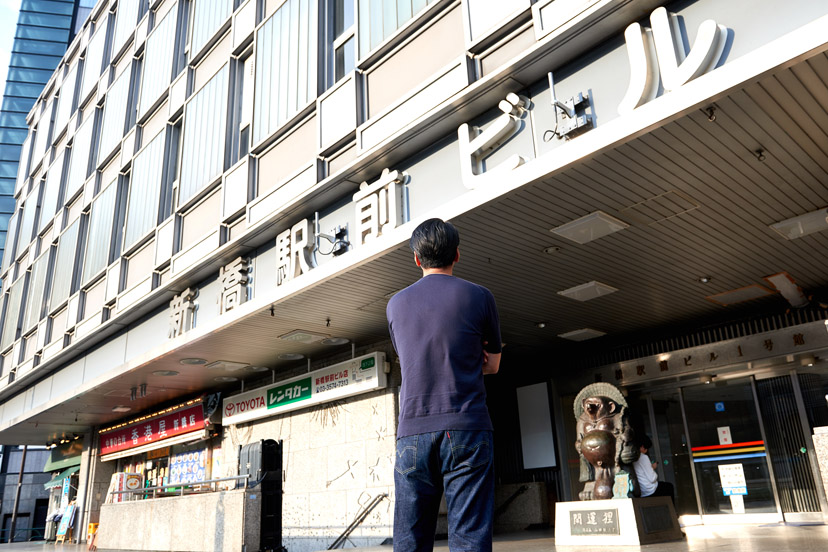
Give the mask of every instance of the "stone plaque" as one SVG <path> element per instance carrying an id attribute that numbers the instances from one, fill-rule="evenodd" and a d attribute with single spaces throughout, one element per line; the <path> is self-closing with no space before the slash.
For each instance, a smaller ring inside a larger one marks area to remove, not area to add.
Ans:
<path id="1" fill-rule="evenodd" d="M 621 535 L 618 517 L 618 509 L 614 508 L 612 509 L 595 509 L 570 511 L 570 534 L 574 536 L 577 535 Z"/>

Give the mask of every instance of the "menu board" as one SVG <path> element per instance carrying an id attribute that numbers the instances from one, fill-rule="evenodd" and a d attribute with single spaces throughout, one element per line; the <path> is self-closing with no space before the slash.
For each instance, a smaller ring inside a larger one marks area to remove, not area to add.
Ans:
<path id="1" fill-rule="evenodd" d="M 189 484 L 196 483 L 206 480 L 207 450 L 199 450 L 181 453 L 176 454 L 170 457 L 169 472 L 169 484 Z"/>

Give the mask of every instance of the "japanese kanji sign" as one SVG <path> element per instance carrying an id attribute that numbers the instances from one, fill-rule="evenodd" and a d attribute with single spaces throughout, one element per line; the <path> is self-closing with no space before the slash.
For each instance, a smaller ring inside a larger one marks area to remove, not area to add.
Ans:
<path id="1" fill-rule="evenodd" d="M 620 535 L 620 528 L 618 520 L 618 509 L 594 509 L 592 510 L 579 510 L 570 512 L 570 535 Z"/>
<path id="2" fill-rule="evenodd" d="M 205 426 L 202 404 L 197 404 L 174 412 L 158 416 L 139 422 L 105 432 L 100 433 L 100 442 L 101 456 L 149 444 L 187 433 L 203 430 Z"/>

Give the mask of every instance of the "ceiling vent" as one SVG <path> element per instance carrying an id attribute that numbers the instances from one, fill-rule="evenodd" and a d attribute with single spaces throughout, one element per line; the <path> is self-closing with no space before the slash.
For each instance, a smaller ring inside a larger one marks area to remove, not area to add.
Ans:
<path id="1" fill-rule="evenodd" d="M 329 335 L 319 334 L 313 332 L 301 330 L 295 330 L 277 337 L 281 340 L 308 344 L 321 341 L 326 338 L 330 337 Z"/>
<path id="2" fill-rule="evenodd" d="M 562 291 L 556 292 L 560 295 L 579 301 L 587 301 L 616 292 L 618 289 L 603 283 L 595 281 L 591 281 Z"/>
<path id="3" fill-rule="evenodd" d="M 648 225 L 655 224 L 697 209 L 701 206 L 685 193 L 675 190 L 671 190 L 621 210 L 619 214 L 633 221 Z"/>
<path id="4" fill-rule="evenodd" d="M 584 328 L 557 335 L 561 338 L 573 341 L 583 341 L 599 337 L 606 335 L 607 333 L 589 328 Z"/>
<path id="5" fill-rule="evenodd" d="M 758 284 L 754 284 L 748 286 L 706 297 L 709 300 L 719 305 L 726 306 L 756 299 L 774 294 L 774 292 Z"/>
<path id="6" fill-rule="evenodd" d="M 597 211 L 552 229 L 550 231 L 558 235 L 580 244 L 585 244 L 618 231 L 628 228 L 628 224 L 601 211 Z"/>

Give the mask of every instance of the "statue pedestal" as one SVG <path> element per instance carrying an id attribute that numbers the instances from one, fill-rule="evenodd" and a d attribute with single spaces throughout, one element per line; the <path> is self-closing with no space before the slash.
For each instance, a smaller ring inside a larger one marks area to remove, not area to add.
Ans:
<path id="1" fill-rule="evenodd" d="M 672 502 L 669 497 L 648 497 L 646 498 L 599 500 L 570 502 L 560 502 L 556 504 L 555 527 L 555 545 L 603 545 L 607 546 L 620 545 L 640 545 L 684 539 Z"/>

